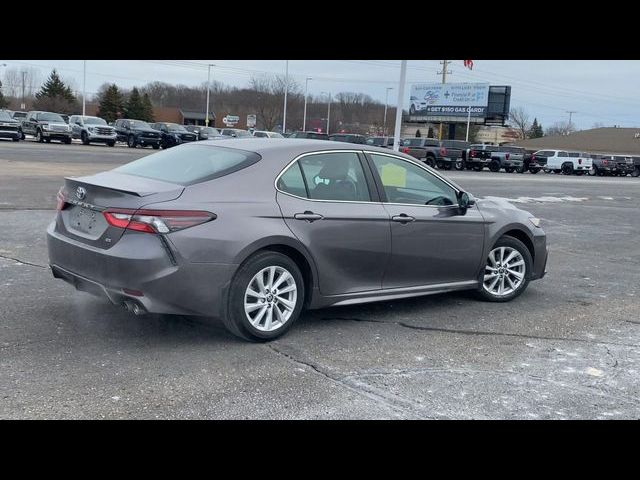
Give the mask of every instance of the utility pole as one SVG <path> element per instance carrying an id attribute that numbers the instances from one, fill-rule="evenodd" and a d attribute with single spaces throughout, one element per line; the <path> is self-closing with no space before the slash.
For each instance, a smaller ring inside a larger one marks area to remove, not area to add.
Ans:
<path id="1" fill-rule="evenodd" d="M 215 64 L 208 64 L 208 71 L 207 88 L 206 109 L 205 122 L 205 126 L 208 127 L 209 125 L 209 118 L 210 96 L 210 86 L 211 68 Z"/>
<path id="2" fill-rule="evenodd" d="M 311 78 L 313 77 L 307 77 L 305 83 L 305 92 L 304 105 L 303 122 L 303 126 L 302 131 L 306 131 L 306 117 L 307 107 L 308 87 L 308 81 L 313 79 Z"/>
<path id="3" fill-rule="evenodd" d="M 23 70 L 21 73 L 22 73 L 22 97 L 21 110 L 25 110 L 26 108 L 25 90 L 26 78 L 26 74 L 27 72 Z"/>
<path id="4" fill-rule="evenodd" d="M 386 89 L 385 104 L 384 114 L 383 127 L 383 136 L 386 136 L 387 132 L 386 125 L 387 114 L 388 102 L 388 95 L 390 90 L 393 90 L 393 87 L 389 87 Z"/>
<path id="5" fill-rule="evenodd" d="M 82 111 L 82 115 L 85 116 L 86 114 L 86 60 L 83 60 L 83 96 Z"/>
<path id="6" fill-rule="evenodd" d="M 406 78 L 407 60 L 402 60 L 401 65 L 400 78 L 398 92 L 398 97 L 396 113 L 395 129 L 394 136 L 393 150 L 397 152 L 400 147 L 400 137 L 402 117 L 404 96 L 404 93 Z"/>
<path id="7" fill-rule="evenodd" d="M 565 112 L 569 114 L 569 125 L 572 125 L 572 115 L 573 113 L 577 113 L 577 111 L 567 111 Z"/>
<path id="8" fill-rule="evenodd" d="M 282 134 L 286 133 L 286 119 L 287 105 L 288 83 L 288 59 L 286 62 L 285 87 L 284 98 L 284 112 L 283 117 Z"/>
<path id="9" fill-rule="evenodd" d="M 442 72 L 438 72 L 438 74 L 442 74 L 442 84 L 446 83 L 447 74 L 453 73 L 449 71 L 447 71 L 447 69 L 449 62 L 448 60 L 444 60 L 440 62 L 443 66 Z M 443 124 L 444 123 L 440 122 L 439 129 L 439 135 L 438 137 L 440 141 L 442 138 L 442 134 Z"/>

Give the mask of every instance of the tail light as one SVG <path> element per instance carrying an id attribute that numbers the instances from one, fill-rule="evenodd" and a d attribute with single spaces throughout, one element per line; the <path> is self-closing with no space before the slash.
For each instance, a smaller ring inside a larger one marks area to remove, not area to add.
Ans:
<path id="1" fill-rule="evenodd" d="M 581 165 L 582 163 L 582 158 L 579 158 L 578 160 L 578 164 Z"/>
<path id="2" fill-rule="evenodd" d="M 532 154 L 530 160 L 531 162 L 535 162 L 536 158 L 535 154 Z"/>
<path id="3" fill-rule="evenodd" d="M 111 225 L 120 228 L 149 233 L 169 233 L 198 225 L 215 219 L 216 215 L 212 213 L 204 211 L 180 210 L 150 210 L 109 209 L 103 212 L 106 221 Z"/>
<path id="4" fill-rule="evenodd" d="M 56 198 L 57 201 L 56 206 L 56 210 L 59 211 L 63 210 L 66 206 L 66 203 L 63 192 L 63 187 L 61 187 L 57 193 Z"/>
<path id="5" fill-rule="evenodd" d="M 470 153 L 470 157 L 473 158 L 476 156 L 476 152 L 475 150 L 471 150 Z"/>
<path id="6" fill-rule="evenodd" d="M 409 148 L 407 147 L 404 147 L 400 148 L 400 150 L 403 154 L 404 153 L 408 154 L 409 152 Z"/>
<path id="7" fill-rule="evenodd" d="M 447 149 L 445 147 L 441 147 L 440 150 L 440 155 L 442 156 L 446 156 L 447 154 Z"/>
<path id="8" fill-rule="evenodd" d="M 510 154 L 508 153 L 506 153 L 505 158 L 507 160 L 509 160 L 510 156 Z"/>
<path id="9" fill-rule="evenodd" d="M 603 165 L 608 165 L 608 161 L 607 159 L 603 159 L 602 161 Z"/>

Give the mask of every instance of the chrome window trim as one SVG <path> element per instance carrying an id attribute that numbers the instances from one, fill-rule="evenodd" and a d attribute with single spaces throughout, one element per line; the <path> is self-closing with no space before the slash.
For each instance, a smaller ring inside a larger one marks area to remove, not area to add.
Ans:
<path id="1" fill-rule="evenodd" d="M 306 156 L 330 153 L 342 153 L 373 154 L 391 157 L 414 165 L 441 180 L 456 192 L 456 196 L 460 191 L 449 182 L 434 171 L 429 170 L 426 165 L 422 165 L 418 162 L 385 152 L 381 152 L 357 149 L 341 149 L 337 150 L 324 150 L 304 153 L 297 156 L 284 167 L 277 176 L 274 182 L 274 187 L 277 192 L 295 198 L 308 201 L 328 203 L 376 204 L 385 205 L 395 205 L 416 207 L 435 208 L 442 209 L 459 208 L 459 204 L 438 206 L 439 205 L 426 205 L 388 202 L 364 201 L 324 200 L 301 197 L 281 190 L 276 186 L 280 178 L 296 161 Z"/>

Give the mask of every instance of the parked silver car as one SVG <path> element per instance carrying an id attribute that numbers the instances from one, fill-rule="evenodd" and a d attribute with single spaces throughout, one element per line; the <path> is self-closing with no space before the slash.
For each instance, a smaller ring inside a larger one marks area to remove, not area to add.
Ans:
<path id="1" fill-rule="evenodd" d="M 136 313 L 150 312 L 220 317 L 231 332 L 248 340 L 266 340 L 278 337 L 291 327 L 303 309 L 381 301 L 459 290 L 475 290 L 482 299 L 507 302 L 522 293 L 530 281 L 544 276 L 547 259 L 546 237 L 538 218 L 499 199 L 476 200 L 459 186 L 412 157 L 382 148 L 326 141 L 252 138 L 196 142 L 157 153 L 97 175 L 66 179 L 58 195 L 58 213 L 46 232 L 52 274 L 74 285 L 77 289 L 102 295 Z"/>

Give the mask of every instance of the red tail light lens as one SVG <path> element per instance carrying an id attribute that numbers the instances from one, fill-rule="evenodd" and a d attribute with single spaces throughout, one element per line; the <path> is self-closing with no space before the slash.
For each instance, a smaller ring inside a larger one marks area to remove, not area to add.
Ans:
<path id="1" fill-rule="evenodd" d="M 473 158 L 476 156 L 476 152 L 475 150 L 471 150 L 470 153 L 470 157 Z"/>
<path id="2" fill-rule="evenodd" d="M 580 164 L 582 164 L 582 160 L 580 157 L 578 160 L 578 164 L 582 165 Z"/>
<path id="3" fill-rule="evenodd" d="M 56 198 L 57 202 L 56 205 L 56 210 L 59 211 L 63 210 L 66 206 L 66 203 L 63 192 L 63 188 L 61 187 L 57 193 Z"/>
<path id="4" fill-rule="evenodd" d="M 608 160 L 604 159 L 602 161 L 603 165 L 608 165 Z"/>
<path id="5" fill-rule="evenodd" d="M 445 147 L 441 147 L 440 150 L 440 155 L 442 156 L 446 156 L 447 154 L 447 149 Z"/>
<path id="6" fill-rule="evenodd" d="M 409 148 L 407 147 L 404 147 L 400 148 L 400 150 L 402 153 L 409 153 Z"/>
<path id="7" fill-rule="evenodd" d="M 507 152 L 505 156 L 506 160 L 509 160 L 510 156 L 509 152 L 508 154 Z"/>
<path id="8" fill-rule="evenodd" d="M 537 159 L 536 158 L 535 154 L 532 154 L 531 157 L 531 162 L 533 162 Z"/>
<path id="9" fill-rule="evenodd" d="M 151 210 L 107 209 L 103 214 L 108 223 L 113 226 L 126 229 L 149 233 L 169 233 L 198 225 L 215 219 L 216 215 L 212 213 L 204 211 L 180 210 Z"/>

